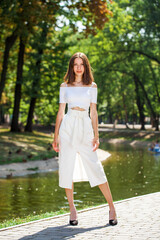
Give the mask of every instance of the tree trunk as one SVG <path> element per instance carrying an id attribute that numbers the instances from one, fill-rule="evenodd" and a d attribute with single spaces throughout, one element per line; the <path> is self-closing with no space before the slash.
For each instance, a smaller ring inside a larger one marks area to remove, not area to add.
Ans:
<path id="1" fill-rule="evenodd" d="M 113 116 L 112 112 L 111 103 L 111 99 L 108 93 L 107 98 L 108 107 L 107 105 L 107 111 L 109 115 L 108 116 L 109 120 L 108 118 L 109 122 L 109 124 L 112 124 L 113 122 L 112 114 Z"/>
<path id="2" fill-rule="evenodd" d="M 128 114 L 126 105 L 125 100 L 125 96 L 123 92 L 122 93 L 122 98 L 123 106 L 125 113 L 125 122 L 126 128 L 130 129 L 129 128 L 128 121 Z"/>
<path id="3" fill-rule="evenodd" d="M 36 97 L 32 97 L 30 102 L 30 106 L 28 114 L 27 123 L 25 127 L 25 132 L 32 132 L 32 125 L 33 115 L 36 103 Z"/>
<path id="4" fill-rule="evenodd" d="M 47 29 L 46 24 L 44 24 L 42 33 L 40 38 L 41 40 L 40 42 L 41 44 L 37 46 L 38 52 L 38 59 L 36 63 L 35 72 L 36 70 L 35 76 L 36 76 L 33 80 L 32 88 L 33 92 L 32 91 L 33 96 L 31 97 L 30 106 L 27 119 L 27 123 L 25 127 L 25 132 L 32 132 L 32 127 L 33 123 L 32 123 L 34 111 L 36 103 L 37 96 L 38 92 L 38 85 L 40 81 L 41 77 L 40 71 L 42 58 L 44 47 L 42 43 L 44 43 L 46 40 L 47 33 Z"/>
<path id="5" fill-rule="evenodd" d="M 140 116 L 139 120 L 140 119 L 141 126 L 141 130 L 145 130 L 145 121 L 144 108 L 143 103 L 142 103 L 140 94 L 139 89 L 139 85 L 137 81 L 136 80 L 135 78 L 134 80 L 135 86 L 136 100 L 137 105 L 139 112 Z"/>
<path id="6" fill-rule="evenodd" d="M 152 76 L 153 82 L 154 80 L 154 85 L 156 93 L 158 100 L 159 104 L 160 102 L 160 97 L 158 83 L 159 79 L 157 79 L 157 77 L 151 64 L 150 62 L 149 66 L 151 70 Z"/>
<path id="7" fill-rule="evenodd" d="M 13 115 L 11 126 L 11 132 L 19 132 L 20 130 L 18 123 L 19 113 L 20 106 L 21 94 L 22 79 L 23 71 L 24 58 L 25 46 L 23 42 L 22 38 L 20 38 L 19 51 L 18 56 L 17 73 L 17 78 L 15 90 L 14 102 L 14 106 Z"/>
<path id="8" fill-rule="evenodd" d="M 149 99 L 146 91 L 143 84 L 140 80 L 138 76 L 134 73 L 133 76 L 135 81 L 137 81 L 141 88 L 147 101 L 148 106 L 150 110 L 151 114 L 153 118 L 153 120 L 155 124 L 156 131 L 159 131 L 159 127 L 157 115 L 153 109 L 152 105 Z"/>
<path id="9" fill-rule="evenodd" d="M 2 71 L 1 75 L 0 88 L 0 102 L 1 100 L 2 94 L 5 84 L 7 69 L 8 66 L 9 52 L 15 42 L 17 38 L 17 36 L 15 32 L 16 31 L 14 31 L 11 36 L 7 37 L 5 41 L 5 48 L 3 60 Z"/>
<path id="10" fill-rule="evenodd" d="M 5 43 L 5 49 L 3 59 L 2 70 L 1 74 L 0 87 L 0 105 L 2 105 L 1 101 L 2 95 L 3 90 L 4 90 L 6 78 L 7 68 L 8 66 L 9 52 L 15 42 L 17 38 L 17 35 L 15 30 L 10 36 L 6 38 Z M 2 112 L 0 112 L 0 124 L 1 124 L 3 119 Z M 2 106 L 1 107 L 2 109 Z"/>

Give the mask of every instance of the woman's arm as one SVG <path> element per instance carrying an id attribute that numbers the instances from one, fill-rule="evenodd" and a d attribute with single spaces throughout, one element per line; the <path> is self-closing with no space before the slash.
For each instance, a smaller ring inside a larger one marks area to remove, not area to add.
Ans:
<path id="1" fill-rule="evenodd" d="M 59 105 L 59 109 L 57 114 L 55 127 L 54 138 L 52 145 L 54 150 L 57 152 L 59 152 L 59 143 L 58 138 L 60 125 L 62 120 L 64 116 L 66 103 L 60 103 Z"/>
<path id="2" fill-rule="evenodd" d="M 90 103 L 90 115 L 92 123 L 92 125 L 94 132 L 94 138 L 92 142 L 93 144 L 93 151 L 97 150 L 99 146 L 99 140 L 98 125 L 98 117 L 97 110 L 96 106 L 98 106 L 94 103 Z"/>

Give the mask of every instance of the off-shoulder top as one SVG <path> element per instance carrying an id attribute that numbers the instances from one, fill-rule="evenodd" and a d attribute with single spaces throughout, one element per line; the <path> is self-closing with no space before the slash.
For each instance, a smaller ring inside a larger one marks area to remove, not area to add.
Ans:
<path id="1" fill-rule="evenodd" d="M 75 107 L 79 107 L 85 109 L 85 110 L 89 110 L 90 103 L 97 103 L 97 88 L 95 83 L 93 81 L 92 85 L 83 87 L 77 87 L 67 86 L 67 83 L 63 88 L 61 85 L 60 90 L 59 99 L 59 103 L 67 103 L 68 105 L 68 109 Z"/>

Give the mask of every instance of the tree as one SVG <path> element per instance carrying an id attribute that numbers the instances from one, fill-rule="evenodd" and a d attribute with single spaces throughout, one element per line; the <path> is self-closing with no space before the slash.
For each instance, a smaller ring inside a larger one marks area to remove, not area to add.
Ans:
<path id="1" fill-rule="evenodd" d="M 38 93 L 38 87 L 40 83 L 41 75 L 41 65 L 44 48 L 45 46 L 48 29 L 46 23 L 43 23 L 42 26 L 42 32 L 40 33 L 39 42 L 37 40 L 37 43 L 35 47 L 35 49 L 37 52 L 37 58 L 35 68 L 35 77 L 33 78 L 32 87 L 32 95 L 31 97 L 29 110 L 27 119 L 27 123 L 25 127 L 25 131 L 28 132 L 32 132 L 32 125 L 33 115 L 36 103 L 36 101 Z"/>
<path id="2" fill-rule="evenodd" d="M 86 27 L 86 34 L 89 32 L 94 32 L 96 28 L 101 28 L 108 19 L 106 15 L 111 13 L 107 9 L 107 5 L 105 1 L 88 1 L 84 4 L 82 0 L 79 4 L 75 4 L 67 2 L 60 1 L 54 2 L 56 1 L 34 1 L 27 2 L 29 1 L 20 1 L 15 4 L 16 9 L 14 13 L 15 13 L 10 20 L 12 24 L 12 20 L 19 31 L 19 35 L 22 42 L 22 39 L 29 39 L 30 34 L 34 32 L 35 26 L 38 26 L 38 23 L 45 21 L 48 23 L 52 22 L 52 24 L 56 24 L 58 16 L 62 15 L 69 18 L 71 26 L 75 29 L 75 22 L 82 19 L 81 10 L 83 10 L 86 14 L 84 20 L 84 24 Z M 18 78 L 15 91 L 15 100 L 12 123 L 11 126 L 11 131 L 19 131 L 18 124 L 18 120 L 19 110 L 16 109 L 20 107 L 21 93 L 21 87 L 16 87 L 19 86 Z M 75 11 L 78 10 L 78 12 L 75 17 Z M 72 13 L 72 14 L 68 16 L 68 11 Z M 17 76 L 22 75 L 21 73 L 17 73 Z M 4 85 L 3 83 L 2 90 L 3 92 Z M 34 17 L 38 14 L 38 18 Z M 16 18 L 17 24 L 15 24 L 15 20 Z M 3 11 L 2 12 L 2 16 L 4 16 Z M 7 16 L 10 16 L 10 11 L 9 13 Z M 22 78 L 20 83 L 22 85 Z M 33 113 L 29 115 L 32 117 Z M 6 10 L 9 10 L 8 6 Z M 17 69 L 19 72 L 19 67 Z M 63 3 L 60 5 L 59 3 Z M 40 12 L 38 11 L 43 10 Z M 18 22 L 17 18 L 18 16 Z M 23 65 L 22 68 L 23 71 Z M 17 93 L 18 90 L 18 95 Z"/>
<path id="3" fill-rule="evenodd" d="M 48 19 L 48 14 L 52 13 L 58 9 L 59 5 L 58 6 L 59 1 L 50 1 L 47 5 L 47 2 L 43 1 L 37 1 L 33 0 L 29 2 L 24 0 L 25 1 L 20 0 L 14 3 L 6 2 L 2 2 L 0 6 L 2 11 L 1 12 L 0 19 L 4 20 L 4 26 L 9 26 L 10 29 L 15 29 L 9 38 L 6 38 L 10 40 L 9 45 L 6 39 L 6 50 L 4 56 L 4 62 L 1 76 L 0 89 L 0 93 L 2 93 L 5 85 L 5 81 L 6 77 L 7 67 L 9 52 L 15 41 L 18 36 L 20 37 L 20 46 L 24 45 L 30 33 L 33 33 L 34 28 L 38 22 L 43 20 Z M 22 78 L 23 66 L 20 67 L 21 63 L 20 62 L 21 60 L 23 65 L 22 57 L 22 53 L 19 53 L 19 57 L 17 71 L 21 71 L 17 73 L 17 82 L 15 90 L 15 99 L 14 103 L 13 117 L 11 127 L 11 131 L 19 131 L 18 122 L 19 109 L 20 105 L 21 95 L 21 90 Z M 20 47 L 20 51 L 24 53 L 22 47 Z M 21 79 L 21 82 L 19 82 L 19 75 Z"/>
<path id="4" fill-rule="evenodd" d="M 14 104 L 14 108 L 12 121 L 11 126 L 11 131 L 20 131 L 18 124 L 19 109 L 20 105 L 21 94 L 21 90 L 23 75 L 23 69 L 24 57 L 25 45 L 22 38 L 20 38 L 19 51 L 18 57 L 17 72 L 17 78 L 15 90 Z"/>
<path id="5" fill-rule="evenodd" d="M 118 117 L 120 121 L 121 116 L 125 122 L 131 120 L 135 114 L 139 116 L 139 120 L 142 125 L 142 130 L 144 127 L 144 119 L 146 115 L 151 116 L 154 121 L 156 129 L 158 130 L 159 97 L 160 85 L 158 80 L 159 72 L 159 53 L 158 28 L 151 25 L 151 21 L 148 19 L 146 10 L 147 6 L 142 0 L 129 2 L 124 0 L 120 2 L 114 2 L 112 5 L 113 18 L 106 24 L 103 30 L 98 31 L 98 34 L 94 37 L 90 36 L 90 39 L 82 45 L 81 41 L 78 47 L 85 50 L 91 61 L 93 68 L 95 67 L 94 75 L 99 86 L 99 112 L 102 109 L 104 116 L 104 107 L 105 105 L 107 118 L 111 120 L 110 113 L 112 114 L 112 120 Z M 155 14 L 158 18 L 158 9 L 154 8 Z M 148 5 L 152 5 L 151 1 Z M 152 9 L 148 9 L 149 13 Z M 135 74 L 137 78 L 135 80 Z"/>

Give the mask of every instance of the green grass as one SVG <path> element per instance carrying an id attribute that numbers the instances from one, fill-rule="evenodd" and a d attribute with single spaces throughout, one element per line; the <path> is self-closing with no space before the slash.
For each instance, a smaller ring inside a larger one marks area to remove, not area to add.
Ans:
<path id="1" fill-rule="evenodd" d="M 55 216 L 65 214 L 65 213 L 69 213 L 69 210 L 65 209 L 61 209 L 61 210 L 54 212 L 48 212 L 37 215 L 29 215 L 23 218 L 16 218 L 8 220 L 6 220 L 1 223 L 0 224 L 0 229 L 3 228 L 5 228 L 21 224 L 34 221 L 37 220 L 44 219 Z M 92 206 L 87 206 L 89 205 L 85 206 L 83 208 L 84 209 L 91 207 L 94 207 Z M 81 210 L 82 208 L 78 209 Z M 96 206 L 98 206 L 97 204 Z"/>
<path id="2" fill-rule="evenodd" d="M 67 213 L 69 213 L 69 209 L 61 209 L 61 210 L 54 212 L 48 212 L 37 215 L 29 215 L 23 218 L 13 218 L 15 219 L 6 220 L 1 223 L 0 224 L 0 229 L 9 227 L 14 226 L 25 223 L 34 221 L 44 219 L 55 216 L 60 215 Z M 88 205 L 84 205 L 84 206 L 77 209 L 77 210 L 81 210 L 90 208 L 100 206 L 98 205 L 103 205 L 103 202 L 102 204 Z M 117 200 L 120 201 L 124 199 L 122 199 Z"/>
<path id="3" fill-rule="evenodd" d="M 27 170 L 32 171 L 36 171 L 40 168 L 36 167 L 34 168 L 27 168 Z"/>
<path id="4" fill-rule="evenodd" d="M 62 214 L 66 213 L 69 211 L 61 209 L 63 210 L 61 210 L 54 212 L 49 212 L 37 215 L 29 215 L 23 218 L 16 218 L 8 220 L 6 220 L 1 223 L 0 224 L 0 229 L 9 227 L 25 223 L 33 221 L 47 218 Z"/>
<path id="5" fill-rule="evenodd" d="M 100 134 L 99 132 L 100 138 L 105 139 L 120 139 L 132 141 L 136 140 L 138 141 L 142 141 L 149 142 L 156 141 L 158 138 L 160 141 L 160 132 L 157 133 L 149 131 L 127 130 L 115 130 L 113 131 L 100 132 Z"/>
<path id="6" fill-rule="evenodd" d="M 6 220 L 1 223 L 0 224 L 0 229 L 3 228 L 5 228 L 21 224 L 34 221 L 37 220 L 44 219 L 55 216 L 60 215 L 67 213 L 69 213 L 69 210 L 65 209 L 61 209 L 61 210 L 54 212 L 48 212 L 37 215 L 29 215 L 23 218 L 16 218 L 8 220 Z M 99 205 L 90 206 L 86 205 L 84 206 L 82 206 L 84 207 L 77 210 L 79 210 L 86 209 L 91 207 L 95 207 Z"/>
<path id="7" fill-rule="evenodd" d="M 57 154 L 53 149 L 51 145 L 53 141 L 53 137 L 49 134 L 33 131 L 33 133 L 23 133 L 25 132 L 17 133 L 13 133 L 11 132 L 7 129 L 1 128 L 0 131 L 0 164 L 6 164 L 16 162 L 22 162 L 38 160 L 44 160 L 57 156 Z"/>

